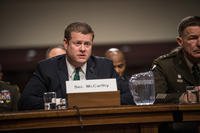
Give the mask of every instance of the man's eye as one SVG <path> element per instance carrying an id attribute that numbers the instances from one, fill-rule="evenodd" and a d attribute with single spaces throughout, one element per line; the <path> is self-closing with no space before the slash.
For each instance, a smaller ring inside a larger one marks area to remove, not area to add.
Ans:
<path id="1" fill-rule="evenodd" d="M 81 44 L 81 42 L 73 42 L 73 44 L 77 45 L 75 46 L 80 46 Z"/>
<path id="2" fill-rule="evenodd" d="M 121 68 L 125 65 L 121 64 L 117 66 L 119 67 L 120 68 Z"/>
<path id="3" fill-rule="evenodd" d="M 198 36 L 189 36 L 189 38 L 187 39 L 191 40 L 198 39 Z"/>
<path id="4" fill-rule="evenodd" d="M 92 44 L 89 42 L 85 42 L 84 45 L 86 46 L 90 46 Z"/>
<path id="5" fill-rule="evenodd" d="M 76 44 L 81 45 L 79 44 L 83 44 L 80 42 L 76 42 Z"/>

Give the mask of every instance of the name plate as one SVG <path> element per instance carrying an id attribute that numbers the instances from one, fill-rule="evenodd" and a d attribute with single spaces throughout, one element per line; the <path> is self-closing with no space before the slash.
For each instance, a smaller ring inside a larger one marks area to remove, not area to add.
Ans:
<path id="1" fill-rule="evenodd" d="M 116 79 L 112 78 L 113 79 L 101 79 L 85 80 L 70 81 L 66 81 L 66 90 L 67 94 L 74 93 L 80 93 L 97 92 L 104 92 L 117 91 L 117 88 Z"/>

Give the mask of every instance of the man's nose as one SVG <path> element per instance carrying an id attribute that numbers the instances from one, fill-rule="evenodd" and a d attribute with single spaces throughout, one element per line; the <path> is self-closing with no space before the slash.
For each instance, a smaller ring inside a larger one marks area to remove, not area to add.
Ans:
<path id="1" fill-rule="evenodd" d="M 120 70 L 117 66 L 115 69 L 118 74 L 120 71 Z"/>
<path id="2" fill-rule="evenodd" d="M 83 42 L 80 47 L 81 52 L 82 51 L 85 51 L 85 46 Z"/>

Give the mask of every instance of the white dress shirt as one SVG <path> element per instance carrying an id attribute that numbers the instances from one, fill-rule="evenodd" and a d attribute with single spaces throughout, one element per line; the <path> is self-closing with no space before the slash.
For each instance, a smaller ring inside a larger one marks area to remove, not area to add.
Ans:
<path id="1" fill-rule="evenodd" d="M 68 74 L 69 81 L 72 81 L 75 74 L 75 67 L 71 64 L 69 62 L 66 57 L 66 62 L 67 66 Z M 81 67 L 81 68 L 79 72 L 80 78 L 80 80 L 86 80 L 86 71 L 87 63 L 86 63 L 82 66 Z"/>

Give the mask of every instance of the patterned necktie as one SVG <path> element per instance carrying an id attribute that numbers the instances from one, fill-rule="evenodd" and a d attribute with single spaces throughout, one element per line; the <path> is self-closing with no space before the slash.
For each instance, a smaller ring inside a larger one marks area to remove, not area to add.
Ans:
<path id="1" fill-rule="evenodd" d="M 197 64 L 194 64 L 192 68 L 192 73 L 193 75 L 197 85 L 200 85 L 200 70 Z"/>
<path id="2" fill-rule="evenodd" d="M 73 80 L 80 80 L 79 71 L 80 71 L 80 67 L 79 67 L 75 69 L 75 72 Z"/>

